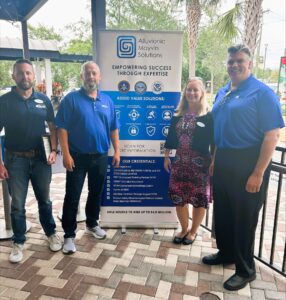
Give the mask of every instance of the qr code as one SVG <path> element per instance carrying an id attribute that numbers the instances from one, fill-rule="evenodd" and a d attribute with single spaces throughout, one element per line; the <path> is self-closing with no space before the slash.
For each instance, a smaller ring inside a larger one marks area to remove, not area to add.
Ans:
<path id="1" fill-rule="evenodd" d="M 160 154 L 164 154 L 165 148 L 165 142 L 160 142 Z"/>

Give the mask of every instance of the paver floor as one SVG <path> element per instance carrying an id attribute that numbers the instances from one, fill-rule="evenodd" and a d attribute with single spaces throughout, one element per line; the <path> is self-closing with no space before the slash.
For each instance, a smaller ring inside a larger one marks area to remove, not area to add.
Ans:
<path id="1" fill-rule="evenodd" d="M 200 229 L 199 235 L 193 246 L 174 245 L 171 241 L 175 232 L 171 229 L 161 229 L 157 235 L 150 229 L 128 229 L 125 235 L 118 229 L 107 229 L 107 238 L 103 240 L 95 240 L 91 235 L 86 235 L 84 223 L 78 223 L 78 228 L 76 240 L 77 252 L 72 255 L 65 255 L 60 252 L 53 253 L 49 250 L 45 235 L 38 221 L 37 204 L 32 191 L 30 189 L 27 201 L 27 216 L 33 227 L 27 234 L 27 241 L 24 247 L 24 260 L 19 264 L 11 264 L 8 260 L 11 249 L 11 241 L 0 241 L 0 299 L 93 299 L 117 299 L 142 300 L 153 299 L 192 300 L 199 299 L 203 293 L 210 292 L 216 295 L 222 300 L 242 300 L 251 299 L 260 300 L 269 299 L 286 300 L 286 279 L 257 261 L 257 279 L 238 292 L 230 292 L 223 289 L 222 282 L 234 273 L 234 266 L 206 266 L 201 263 L 202 256 L 216 252 L 215 243 L 208 231 Z M 65 175 L 56 173 L 53 177 L 51 189 L 51 198 L 53 202 L 53 210 L 57 223 L 58 234 L 63 237 L 61 225 L 57 215 L 61 209 L 64 193 Z M 3 204 L 1 199 L 0 210 L 0 219 L 3 219 Z M 82 201 L 86 195 L 86 188 L 82 196 Z"/>

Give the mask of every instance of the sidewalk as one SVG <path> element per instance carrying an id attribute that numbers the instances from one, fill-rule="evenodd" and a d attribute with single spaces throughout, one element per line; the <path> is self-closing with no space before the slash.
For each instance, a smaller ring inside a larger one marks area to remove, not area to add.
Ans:
<path id="1" fill-rule="evenodd" d="M 174 233 L 174 229 L 160 230 L 158 234 L 153 234 L 153 230 L 147 229 L 128 229 L 126 234 L 122 235 L 120 230 L 112 229 L 107 229 L 107 239 L 99 241 L 84 233 L 84 223 L 79 223 L 76 241 L 77 251 L 74 255 L 66 256 L 60 252 L 54 253 L 49 251 L 47 242 L 37 218 L 37 205 L 33 193 L 30 189 L 27 201 L 27 216 L 32 225 L 24 250 L 24 261 L 20 264 L 11 264 L 8 260 L 11 249 L 11 241 L 0 241 L 0 299 L 89 299 L 132 299 L 137 300 L 158 299 L 191 300 L 200 299 L 200 295 L 205 292 L 211 292 L 225 300 L 240 300 L 253 299 L 258 300 L 271 299 L 286 300 L 286 279 L 257 261 L 257 279 L 238 292 L 230 292 L 223 289 L 222 282 L 234 273 L 234 266 L 208 266 L 201 264 L 201 257 L 207 254 L 216 252 L 215 243 L 210 237 L 210 233 L 201 228 L 198 238 L 192 246 L 175 245 L 171 243 Z M 58 230 L 62 238 L 63 234 L 57 215 L 61 209 L 65 188 L 65 174 L 58 174 L 53 176 L 51 191 L 51 197 Z M 4 219 L 3 202 L 1 198 L 0 209 L 0 218 Z M 81 199 L 85 200 L 86 188 Z"/>

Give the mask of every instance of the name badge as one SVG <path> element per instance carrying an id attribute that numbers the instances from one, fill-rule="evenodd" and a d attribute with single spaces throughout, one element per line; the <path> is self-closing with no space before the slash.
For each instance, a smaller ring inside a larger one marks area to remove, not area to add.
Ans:
<path id="1" fill-rule="evenodd" d="M 204 126 L 205 128 L 205 124 L 201 122 L 197 122 L 197 124 L 198 126 L 203 128 Z"/>
<path id="2" fill-rule="evenodd" d="M 34 102 L 41 104 L 45 102 L 44 101 L 39 99 L 35 99 Z"/>

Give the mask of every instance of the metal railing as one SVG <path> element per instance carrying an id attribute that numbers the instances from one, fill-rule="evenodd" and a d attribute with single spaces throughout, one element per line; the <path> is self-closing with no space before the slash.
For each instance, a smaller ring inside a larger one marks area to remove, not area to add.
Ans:
<path id="1" fill-rule="evenodd" d="M 286 224 L 285 226 L 286 218 L 286 197 L 285 193 L 286 187 L 286 164 L 285 160 L 286 154 L 286 148 L 278 146 L 276 149 L 272 162 L 267 194 L 267 197 L 260 214 L 259 220 L 256 232 L 256 239 L 255 258 L 261 262 L 285 277 L 286 277 Z M 205 217 L 204 222 L 201 226 L 212 232 L 212 236 L 215 237 L 212 228 L 214 228 L 213 209 L 211 204 Z"/>

